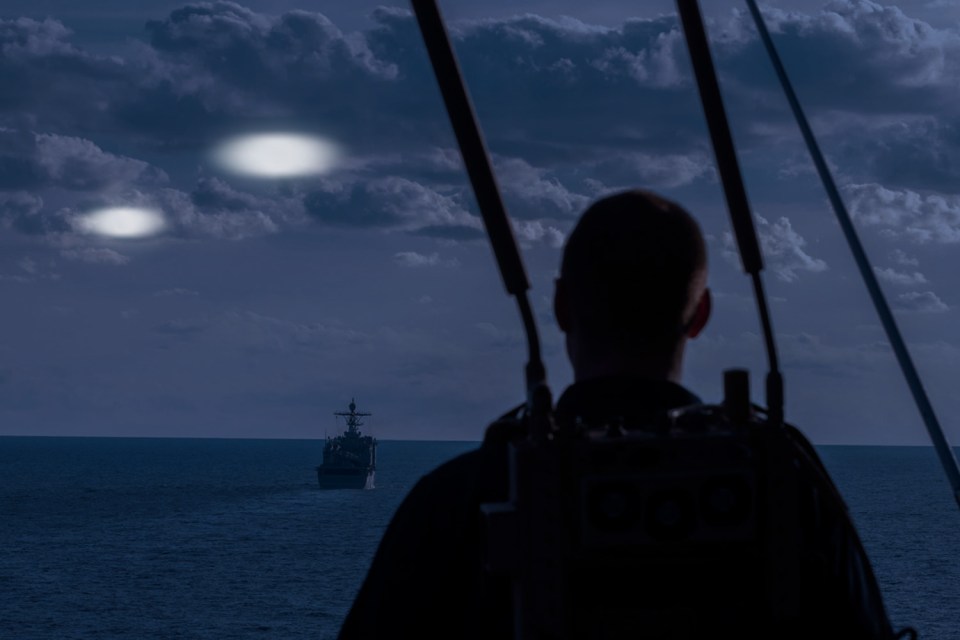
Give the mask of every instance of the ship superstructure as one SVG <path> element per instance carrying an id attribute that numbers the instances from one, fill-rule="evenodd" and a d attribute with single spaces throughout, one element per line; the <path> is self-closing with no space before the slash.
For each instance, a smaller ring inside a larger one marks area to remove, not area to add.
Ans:
<path id="1" fill-rule="evenodd" d="M 361 434 L 360 427 L 364 424 L 361 419 L 373 414 L 365 412 L 357 412 L 356 402 L 352 399 L 349 405 L 349 411 L 334 412 L 334 416 L 343 417 L 346 423 L 346 429 L 342 434 L 332 437 L 328 436 L 324 445 L 322 465 L 316 468 L 320 487 L 324 489 L 370 489 L 374 488 L 377 440 L 371 436 Z"/>

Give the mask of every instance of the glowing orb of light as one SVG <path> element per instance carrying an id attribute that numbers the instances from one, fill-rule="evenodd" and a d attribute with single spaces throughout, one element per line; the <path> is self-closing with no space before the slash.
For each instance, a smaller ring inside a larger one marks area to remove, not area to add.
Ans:
<path id="1" fill-rule="evenodd" d="M 223 143 L 214 151 L 213 158 L 223 168 L 237 174 L 255 177 L 272 178 L 298 177 L 326 173 L 335 166 L 339 157 L 339 151 L 336 145 L 318 137 L 301 134 L 285 133 L 263 133 L 238 136 Z"/>
<path id="2" fill-rule="evenodd" d="M 119 238 L 139 238 L 156 234 L 166 226 L 163 216 L 159 211 L 138 207 L 111 207 L 94 211 L 81 218 L 80 225 L 83 230 L 92 233 Z"/>

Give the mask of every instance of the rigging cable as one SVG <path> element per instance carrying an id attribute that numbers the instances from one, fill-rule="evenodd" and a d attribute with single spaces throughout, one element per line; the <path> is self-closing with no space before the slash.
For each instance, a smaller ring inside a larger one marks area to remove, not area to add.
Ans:
<path id="1" fill-rule="evenodd" d="M 530 287 L 490 163 L 488 154 L 445 27 L 435 0 L 412 0 L 413 9 L 421 31 L 470 180 L 507 291 L 517 299 L 528 343 L 529 357 L 526 367 L 526 384 L 530 403 L 536 389 L 546 384 L 546 375 L 541 356 L 539 339 L 527 292 Z"/>
<path id="2" fill-rule="evenodd" d="M 773 65 L 835 213 L 897 359 L 952 488 L 955 500 L 960 507 L 960 470 L 955 456 L 944 434 L 891 311 L 887 303 L 846 208 L 779 56 L 755 0 L 746 0 L 761 38 Z"/>
<path id="3" fill-rule="evenodd" d="M 769 421 L 777 425 L 782 424 L 784 412 L 783 378 L 780 372 L 772 324 L 760 274 L 763 267 L 762 256 L 717 79 L 710 52 L 701 14 L 697 0 L 677 0 L 677 5 L 694 71 L 730 216 L 744 271 L 750 276 L 753 284 L 769 365 L 766 383 L 766 397 Z"/>

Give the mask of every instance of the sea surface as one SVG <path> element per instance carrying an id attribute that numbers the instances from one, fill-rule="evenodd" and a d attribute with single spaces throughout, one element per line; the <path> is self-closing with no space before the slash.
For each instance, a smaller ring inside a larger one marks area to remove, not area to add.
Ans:
<path id="1" fill-rule="evenodd" d="M 313 468 L 321 460 L 322 441 L 0 437 L 0 638 L 14 640 L 91 638 L 115 640 L 166 638 L 189 639 L 334 638 L 370 562 L 383 529 L 402 498 L 420 476 L 442 462 L 476 445 L 470 443 L 381 441 L 375 491 L 320 491 Z M 914 625 L 924 640 L 960 639 L 960 514 L 932 449 L 921 447 L 819 447 L 819 451 L 848 502 L 879 579 L 893 623 Z"/>

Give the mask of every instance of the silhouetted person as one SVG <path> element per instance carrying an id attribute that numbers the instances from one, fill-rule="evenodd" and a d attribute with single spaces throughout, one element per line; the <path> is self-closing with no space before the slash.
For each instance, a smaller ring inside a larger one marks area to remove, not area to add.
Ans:
<path id="1" fill-rule="evenodd" d="M 711 314 L 705 243 L 695 220 L 678 205 L 645 191 L 628 191 L 596 201 L 582 216 L 566 242 L 553 307 L 576 378 L 555 406 L 557 422 L 596 424 L 615 418 L 629 425 L 653 424 L 673 409 L 701 402 L 679 383 L 686 340 L 698 336 Z M 452 460 L 422 478 L 399 507 L 383 538 L 367 576 L 340 632 L 341 640 L 365 638 L 509 638 L 513 636 L 511 585 L 507 578 L 485 572 L 480 505 L 508 500 L 507 443 L 523 435 L 515 420 L 501 419 L 488 429 L 482 447 Z M 801 528 L 808 548 L 804 552 L 805 625 L 820 638 L 892 638 L 874 577 L 852 529 L 845 525 L 845 507 L 831 487 L 810 486 Z M 652 633 L 637 628 L 636 637 L 688 637 Z M 731 575 L 730 590 L 737 590 L 740 576 Z M 693 637 L 726 637 L 710 634 Z"/>

